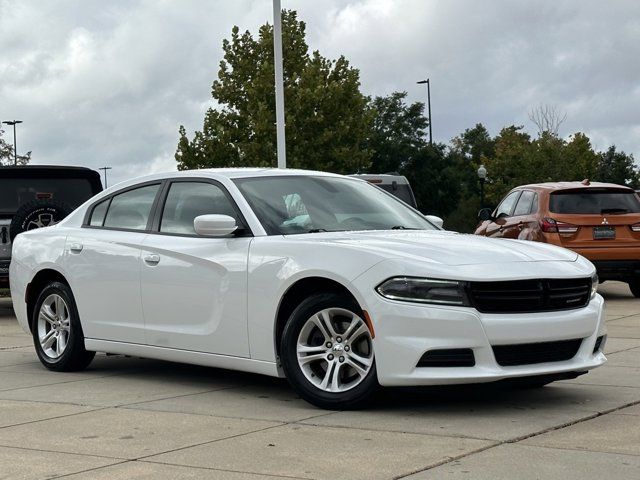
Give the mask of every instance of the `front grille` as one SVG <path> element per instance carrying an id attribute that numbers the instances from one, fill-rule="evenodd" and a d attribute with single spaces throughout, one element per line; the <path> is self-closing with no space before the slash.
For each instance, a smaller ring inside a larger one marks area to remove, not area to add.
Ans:
<path id="1" fill-rule="evenodd" d="M 417 365 L 417 367 L 473 367 L 475 364 L 475 358 L 472 349 L 466 348 L 462 348 L 460 349 L 441 349 L 428 351 L 423 355 Z"/>
<path id="2" fill-rule="evenodd" d="M 3 260 L 5 259 L 0 259 L 0 274 L 8 274 L 9 270 L 10 261 L 9 259 Z"/>
<path id="3" fill-rule="evenodd" d="M 509 366 L 526 365 L 550 362 L 558 362 L 572 359 L 578 351 L 583 339 L 572 339 L 559 341 L 536 343 L 492 346 L 494 355 L 498 364 L 502 366 Z"/>
<path id="4" fill-rule="evenodd" d="M 591 288 L 591 278 L 583 278 L 579 279 L 546 279 L 490 282 L 470 282 L 470 298 L 473 305 L 478 311 L 485 313 L 518 313 L 565 310 L 583 307 L 589 303 Z"/>

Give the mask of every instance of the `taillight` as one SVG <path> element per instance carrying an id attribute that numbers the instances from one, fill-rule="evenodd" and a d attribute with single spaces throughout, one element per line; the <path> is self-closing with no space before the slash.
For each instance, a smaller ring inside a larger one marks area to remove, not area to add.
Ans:
<path id="1" fill-rule="evenodd" d="M 548 233 L 573 234 L 577 232 L 579 227 L 575 225 L 563 222 L 557 221 L 551 218 L 545 217 L 547 218 L 543 218 L 540 224 L 542 231 Z"/>
<path id="2" fill-rule="evenodd" d="M 636 224 L 631 225 L 631 230 L 635 232 L 640 232 L 640 223 L 636 223 Z"/>

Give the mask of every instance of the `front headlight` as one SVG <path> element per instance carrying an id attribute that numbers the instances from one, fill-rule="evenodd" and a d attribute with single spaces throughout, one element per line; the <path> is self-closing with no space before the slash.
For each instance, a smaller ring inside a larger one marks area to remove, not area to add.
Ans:
<path id="1" fill-rule="evenodd" d="M 411 277 L 393 277 L 380 284 L 375 290 L 386 299 L 420 303 L 461 306 L 468 306 L 470 305 L 466 292 L 464 282 L 450 280 L 446 280 Z"/>
<path id="2" fill-rule="evenodd" d="M 592 278 L 591 291 L 591 295 L 590 297 L 592 300 L 595 296 L 597 292 L 599 283 L 599 279 L 597 274 L 594 274 Z"/>

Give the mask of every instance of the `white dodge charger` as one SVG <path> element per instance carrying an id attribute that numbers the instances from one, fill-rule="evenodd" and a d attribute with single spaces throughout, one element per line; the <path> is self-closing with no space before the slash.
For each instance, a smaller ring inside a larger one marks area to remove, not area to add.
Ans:
<path id="1" fill-rule="evenodd" d="M 455 384 L 520 379 L 534 386 L 577 376 L 604 363 L 605 322 L 593 264 L 570 251 L 545 244 L 484 238 L 445 231 L 396 198 L 363 180 L 325 173 L 274 169 L 230 169 L 191 171 L 154 175 L 116 185 L 93 198 L 57 225 L 20 234 L 13 245 L 10 279 L 15 314 L 23 328 L 32 334 L 38 357 L 48 369 L 67 371 L 86 368 L 97 351 L 248 371 L 287 378 L 301 397 L 321 407 L 345 409 L 362 405 L 379 386 Z"/>

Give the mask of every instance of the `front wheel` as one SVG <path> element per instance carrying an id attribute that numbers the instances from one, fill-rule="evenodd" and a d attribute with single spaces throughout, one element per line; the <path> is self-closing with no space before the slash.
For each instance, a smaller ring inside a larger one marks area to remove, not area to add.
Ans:
<path id="1" fill-rule="evenodd" d="M 58 282 L 52 282 L 41 291 L 33 311 L 32 332 L 36 352 L 41 362 L 46 368 L 56 371 L 75 371 L 84 369 L 89 365 L 96 353 L 85 350 L 84 338 L 75 301 L 70 288 L 65 284 Z"/>
<path id="2" fill-rule="evenodd" d="M 364 406 L 371 398 L 378 387 L 372 337 L 360 307 L 352 298 L 346 295 L 329 293 L 312 295 L 301 303 L 294 311 L 285 326 L 281 341 L 281 359 L 283 368 L 288 379 L 292 386 L 301 397 L 311 403 L 322 408 L 342 410 L 358 408 Z"/>
<path id="3" fill-rule="evenodd" d="M 629 287 L 631 291 L 631 292 L 636 298 L 640 298 L 640 279 L 638 278 L 631 280 L 629 283 Z"/>

